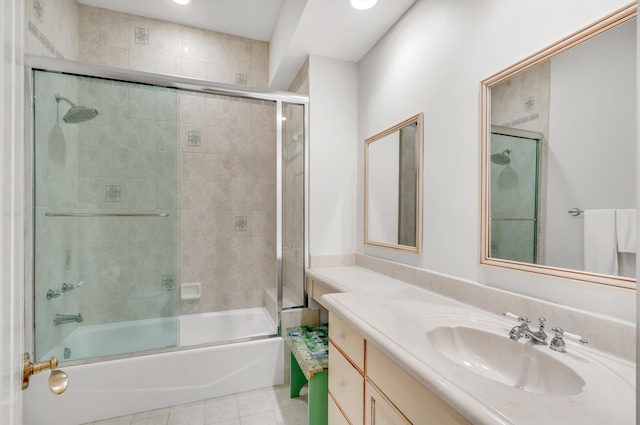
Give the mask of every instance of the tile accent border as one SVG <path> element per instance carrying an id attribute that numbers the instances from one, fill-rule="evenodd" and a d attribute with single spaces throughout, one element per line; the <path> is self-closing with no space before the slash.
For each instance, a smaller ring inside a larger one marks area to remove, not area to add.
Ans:
<path id="1" fill-rule="evenodd" d="M 58 58 L 64 59 L 64 56 L 49 40 L 37 27 L 31 20 L 28 20 L 28 31 L 54 56 Z"/>

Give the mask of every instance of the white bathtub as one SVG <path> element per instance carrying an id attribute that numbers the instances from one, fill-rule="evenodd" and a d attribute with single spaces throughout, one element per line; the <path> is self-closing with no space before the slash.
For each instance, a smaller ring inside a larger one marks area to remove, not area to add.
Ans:
<path id="1" fill-rule="evenodd" d="M 121 322 L 108 324 L 80 326 L 50 351 L 37 360 L 45 361 L 55 355 L 60 362 L 160 349 L 169 347 L 198 345 L 212 343 L 225 343 L 259 336 L 274 335 L 277 331 L 276 325 L 267 310 L 263 307 L 254 308 L 152 319 Z M 65 356 L 66 348 L 71 356 Z"/>
<path id="2" fill-rule="evenodd" d="M 281 384 L 284 379 L 284 343 L 281 337 L 265 339 L 202 347 L 79 365 L 60 367 L 69 375 L 69 387 L 63 395 L 55 396 L 49 392 L 47 384 L 48 371 L 32 377 L 30 387 L 24 394 L 24 425 L 73 425 L 231 394 Z M 182 345 L 204 344 L 212 341 L 212 328 L 235 329 L 234 333 L 226 332 L 219 336 L 225 341 L 273 333 L 274 329 L 266 329 L 258 313 L 264 313 L 271 320 L 265 309 L 250 309 L 200 315 L 189 315 L 179 318 Z M 125 327 L 100 325 L 95 333 L 75 331 L 62 343 L 70 343 L 82 336 L 97 343 L 119 340 Z M 145 340 L 154 327 L 146 321 L 139 321 L 140 328 L 130 331 L 137 335 L 139 340 Z M 91 345 L 83 344 L 71 348 L 72 356 Z M 172 329 L 166 322 L 158 326 Z M 66 345 L 61 343 L 56 349 L 63 350 Z M 242 330 L 242 324 L 248 325 Z"/>

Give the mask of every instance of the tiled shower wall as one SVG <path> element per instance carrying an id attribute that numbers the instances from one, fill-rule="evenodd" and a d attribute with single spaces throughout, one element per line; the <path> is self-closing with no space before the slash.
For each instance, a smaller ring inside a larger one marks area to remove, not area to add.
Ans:
<path id="1" fill-rule="evenodd" d="M 79 59 L 84 62 L 94 63 L 123 68 L 204 79 L 218 82 L 263 87 L 268 87 L 268 60 L 269 54 L 268 43 L 230 35 L 107 10 L 90 6 L 79 5 L 80 27 Z"/>
<path id="2" fill-rule="evenodd" d="M 180 223 L 180 265 L 181 283 L 202 283 L 202 299 L 181 302 L 180 314 L 263 306 L 264 289 L 275 287 L 276 181 L 276 103 L 196 93 L 180 92 L 180 156 L 181 160 L 180 195 L 181 218 Z"/>
<path id="3" fill-rule="evenodd" d="M 50 56 L 74 60 L 78 60 L 80 34 L 79 6 L 76 0 L 25 0 L 25 52 L 42 56 Z"/>

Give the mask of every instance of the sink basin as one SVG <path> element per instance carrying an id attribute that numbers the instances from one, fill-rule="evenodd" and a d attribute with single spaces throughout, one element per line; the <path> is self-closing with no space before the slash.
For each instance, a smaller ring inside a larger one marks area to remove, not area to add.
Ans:
<path id="1" fill-rule="evenodd" d="M 585 382 L 574 370 L 554 357 L 564 355 L 554 352 L 543 346 L 534 347 L 530 342 L 512 341 L 508 337 L 473 327 L 461 326 L 440 326 L 427 331 L 427 338 L 440 354 L 455 363 L 478 375 L 509 386 L 533 393 L 561 397 L 573 396 L 582 393 Z M 546 354 L 543 350 L 550 351 Z"/>

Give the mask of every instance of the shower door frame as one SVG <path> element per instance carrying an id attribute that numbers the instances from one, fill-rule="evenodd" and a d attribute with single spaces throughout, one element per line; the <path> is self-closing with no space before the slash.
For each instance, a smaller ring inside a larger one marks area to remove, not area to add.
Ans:
<path id="1" fill-rule="evenodd" d="M 25 317 L 25 351 L 35 357 L 35 281 L 34 240 L 35 232 L 34 207 L 34 180 L 35 112 L 34 91 L 35 71 L 57 72 L 70 75 L 109 79 L 142 84 L 162 86 L 170 88 L 216 95 L 221 95 L 274 102 L 276 106 L 276 295 L 276 326 L 278 337 L 281 333 L 281 321 L 283 286 L 282 229 L 283 221 L 282 203 L 283 195 L 283 142 L 282 109 L 284 103 L 302 105 L 304 109 L 304 185 L 303 189 L 304 269 L 309 267 L 309 230 L 308 226 L 309 202 L 309 96 L 289 92 L 226 84 L 186 77 L 145 72 L 33 55 L 25 55 L 25 124 L 24 128 L 25 144 L 25 217 L 32 217 L 25 221 L 25 244 L 24 248 L 25 264 Z M 68 364 L 79 364 L 103 361 L 109 359 L 138 356 L 163 352 L 186 350 L 193 347 L 174 347 L 110 356 L 104 356 L 70 362 Z M 303 289 L 304 298 L 303 303 L 304 307 L 308 306 L 308 296 Z M 264 337 L 252 337 L 243 340 L 261 339 Z"/>

